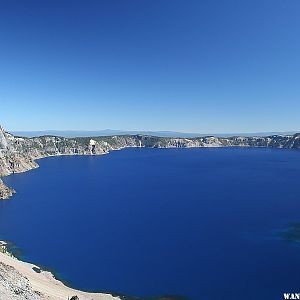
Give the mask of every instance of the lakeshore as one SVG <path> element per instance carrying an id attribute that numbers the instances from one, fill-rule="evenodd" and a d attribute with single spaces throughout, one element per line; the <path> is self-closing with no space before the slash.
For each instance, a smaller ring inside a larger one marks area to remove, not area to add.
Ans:
<path id="1" fill-rule="evenodd" d="M 2 177 L 12 174 L 25 172 L 38 167 L 37 159 L 55 156 L 69 156 L 103 155 L 115 150 L 119 150 L 127 148 L 205 148 L 236 147 L 273 148 L 300 149 L 300 134 L 289 135 L 259 136 L 244 136 L 220 137 L 210 136 L 194 138 L 178 138 L 137 135 L 86 137 L 69 138 L 54 136 L 43 136 L 31 138 L 21 137 L 15 136 L 7 132 L 0 126 L 0 200 L 9 198 L 14 195 L 16 191 L 12 188 L 5 185 L 1 178 Z"/>
<path id="2" fill-rule="evenodd" d="M 0 241 L 0 275 L 4 274 L 6 277 L 0 276 L 0 291 L 1 299 L 21 299 L 42 300 L 46 299 L 51 300 L 66 300 L 78 297 L 79 300 L 120 300 L 121 298 L 108 294 L 100 293 L 90 293 L 77 290 L 66 286 L 61 281 L 57 280 L 51 272 L 41 270 L 39 266 L 19 260 L 12 255 L 10 253 L 6 248 L 6 241 Z"/>

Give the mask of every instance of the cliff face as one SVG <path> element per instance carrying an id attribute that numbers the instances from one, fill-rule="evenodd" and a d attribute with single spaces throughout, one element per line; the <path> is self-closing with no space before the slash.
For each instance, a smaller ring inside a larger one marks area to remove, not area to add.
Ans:
<path id="1" fill-rule="evenodd" d="M 300 149 L 300 134 L 296 134 L 292 136 L 247 137 L 232 137 L 224 138 L 214 137 L 184 138 L 172 138 L 149 136 L 133 135 L 119 136 L 72 138 L 68 138 L 53 136 L 45 136 L 30 138 L 16 137 L 6 132 L 0 126 L 0 177 L 15 173 L 24 172 L 37 167 L 36 159 L 52 156 L 67 155 L 101 155 L 113 150 L 131 147 L 171 148 L 211 147 L 261 147 L 284 148 L 291 148 Z M 5 199 L 10 197 L 15 191 L 5 186 L 0 178 L 0 199 Z"/>

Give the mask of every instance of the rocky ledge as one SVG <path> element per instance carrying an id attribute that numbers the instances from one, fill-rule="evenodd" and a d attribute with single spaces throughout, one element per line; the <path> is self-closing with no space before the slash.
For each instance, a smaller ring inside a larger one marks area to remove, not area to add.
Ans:
<path id="1" fill-rule="evenodd" d="M 224 138 L 211 136 L 195 138 L 175 138 L 138 135 L 109 136 L 105 137 L 87 137 L 69 138 L 54 136 L 44 136 L 29 138 L 15 136 L 5 131 L 0 126 L 0 177 L 15 173 L 25 172 L 34 168 L 39 167 L 35 160 L 49 156 L 70 155 L 100 155 L 105 154 L 111 151 L 131 147 L 168 148 L 216 147 L 259 147 L 282 148 L 289 148 L 300 149 L 300 134 L 290 135 L 277 135 L 262 137 L 248 137 L 236 136 Z M 14 190 L 5 186 L 0 178 L 0 199 L 6 199 L 10 197 L 14 194 Z"/>

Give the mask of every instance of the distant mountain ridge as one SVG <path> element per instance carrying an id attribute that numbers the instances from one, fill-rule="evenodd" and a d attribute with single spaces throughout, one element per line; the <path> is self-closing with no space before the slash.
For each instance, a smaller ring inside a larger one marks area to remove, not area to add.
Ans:
<path id="1" fill-rule="evenodd" d="M 264 132 L 242 133 L 189 133 L 173 131 L 140 131 L 134 130 L 134 131 L 106 129 L 104 130 L 88 130 L 84 131 L 76 130 L 51 130 L 29 131 L 12 131 L 11 133 L 16 136 L 27 137 L 36 137 L 48 135 L 53 136 L 58 136 L 71 138 L 76 137 L 84 137 L 101 136 L 124 135 L 147 135 L 161 137 L 188 138 L 191 138 L 209 136 L 223 137 L 234 136 L 260 136 L 283 135 L 292 135 L 298 132 L 297 131 L 281 132 Z"/>

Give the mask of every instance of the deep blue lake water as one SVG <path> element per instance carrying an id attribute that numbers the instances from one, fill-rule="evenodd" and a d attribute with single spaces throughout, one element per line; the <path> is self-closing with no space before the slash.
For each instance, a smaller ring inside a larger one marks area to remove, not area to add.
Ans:
<path id="1" fill-rule="evenodd" d="M 286 150 L 225 148 L 221 149 L 131 149 L 116 151 L 104 156 L 72 157 L 58 157 L 39 160 L 40 168 L 26 173 L 13 175 L 5 178 L 5 182 L 16 189 L 18 193 L 10 200 L 0 202 L 0 238 L 10 240 L 21 248 L 23 259 L 54 269 L 60 277 L 76 288 L 113 292 L 140 297 L 168 295 L 184 296 L 193 300 L 208 300 L 212 299 L 235 300 L 283 299 L 282 292 L 300 292 L 300 247 L 295 243 L 285 241 L 278 237 L 277 231 L 300 219 L 300 199 L 299 192 L 300 170 L 300 151 Z"/>

